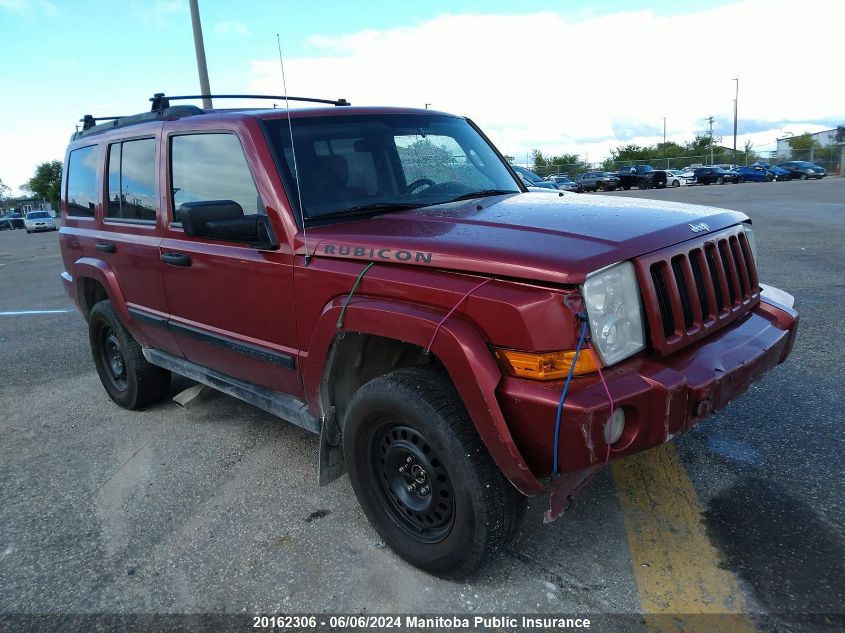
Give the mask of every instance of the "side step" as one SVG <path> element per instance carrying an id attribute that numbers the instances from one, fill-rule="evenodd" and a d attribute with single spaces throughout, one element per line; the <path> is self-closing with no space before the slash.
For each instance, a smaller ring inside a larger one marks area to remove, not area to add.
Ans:
<path id="1" fill-rule="evenodd" d="M 293 397 L 243 381 L 159 350 L 145 347 L 142 352 L 148 362 L 183 376 L 253 405 L 296 425 L 316 434 L 321 432 L 321 421 L 309 412 L 305 403 Z"/>

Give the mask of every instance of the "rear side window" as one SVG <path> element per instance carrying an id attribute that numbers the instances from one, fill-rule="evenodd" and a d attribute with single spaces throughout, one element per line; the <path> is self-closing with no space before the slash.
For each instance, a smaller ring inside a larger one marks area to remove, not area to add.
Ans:
<path id="1" fill-rule="evenodd" d="M 98 199 L 96 181 L 98 146 L 90 146 L 72 151 L 69 156 L 68 163 L 67 192 L 67 211 L 69 216 L 94 218 L 95 209 Z"/>
<path id="2" fill-rule="evenodd" d="M 156 221 L 156 139 L 140 139 L 109 145 L 108 176 L 108 205 L 106 209 L 106 218 L 147 223 Z"/>
<path id="3" fill-rule="evenodd" d="M 263 207 L 239 140 L 235 135 L 223 133 L 182 135 L 172 137 L 170 150 L 171 172 L 171 198 L 174 222 L 181 222 L 180 205 L 189 202 L 212 201 L 235 201 L 241 208 L 246 216 L 263 212 Z"/>

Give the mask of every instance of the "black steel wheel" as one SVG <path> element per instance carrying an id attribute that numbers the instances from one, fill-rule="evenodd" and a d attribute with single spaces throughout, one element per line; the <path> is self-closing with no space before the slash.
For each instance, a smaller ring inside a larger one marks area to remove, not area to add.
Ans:
<path id="1" fill-rule="evenodd" d="M 123 353 L 120 347 L 120 343 L 114 331 L 110 325 L 104 325 L 99 332 L 100 340 L 100 354 L 103 365 L 106 370 L 106 377 L 114 388 L 119 391 L 124 391 L 127 387 L 127 379 L 126 366 Z"/>
<path id="2" fill-rule="evenodd" d="M 371 484 L 382 489 L 378 499 L 383 503 L 384 509 L 409 536 L 426 543 L 438 543 L 448 535 L 454 520 L 454 492 L 448 471 L 420 432 L 395 418 L 386 418 L 374 424 L 370 434 L 371 440 L 370 452 Z"/>
<path id="3" fill-rule="evenodd" d="M 108 395 L 120 406 L 129 409 L 139 409 L 159 401 L 168 394 L 170 385 L 170 372 L 147 362 L 140 346 L 123 324 L 114 309 L 110 300 L 105 300 L 97 303 L 91 310 L 89 317 L 89 338 L 93 359 L 99 376 Z"/>
<path id="4" fill-rule="evenodd" d="M 343 439 L 344 455 L 353 489 L 367 518 L 391 549 L 411 564 L 436 575 L 452 578 L 467 577 L 507 544 L 516 534 L 526 509 L 526 499 L 509 484 L 493 462 L 466 411 L 457 392 L 445 374 L 430 368 L 407 368 L 378 377 L 363 385 L 354 395 L 343 418 Z"/>

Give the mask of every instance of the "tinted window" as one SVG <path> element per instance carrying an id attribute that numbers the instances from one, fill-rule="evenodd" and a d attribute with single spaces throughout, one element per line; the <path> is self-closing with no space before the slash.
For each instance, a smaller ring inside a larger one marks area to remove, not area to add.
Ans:
<path id="1" fill-rule="evenodd" d="M 40 219 L 52 217 L 49 213 L 41 211 L 37 212 L 31 212 L 26 215 L 27 219 Z"/>
<path id="2" fill-rule="evenodd" d="M 143 139 L 112 144 L 109 148 L 108 175 L 109 193 L 106 214 L 107 218 L 152 222 L 156 220 L 156 165 L 155 161 L 156 143 L 154 139 Z"/>
<path id="3" fill-rule="evenodd" d="M 72 216 L 93 217 L 98 197 L 96 183 L 96 173 L 98 153 L 98 146 L 89 146 L 71 152 L 68 161 L 67 196 L 68 215 Z"/>
<path id="4" fill-rule="evenodd" d="M 234 201 L 241 207 L 245 215 L 255 214 L 264 210 L 238 137 L 232 134 L 216 133 L 172 136 L 170 158 L 171 162 L 172 204 L 175 223 L 180 221 L 179 208 L 183 203 L 205 201 Z"/>

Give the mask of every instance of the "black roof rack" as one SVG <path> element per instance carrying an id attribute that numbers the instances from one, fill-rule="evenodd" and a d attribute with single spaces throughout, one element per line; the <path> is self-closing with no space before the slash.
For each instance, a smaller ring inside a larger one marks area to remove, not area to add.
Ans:
<path id="1" fill-rule="evenodd" d="M 203 114 L 205 112 L 197 107 L 189 105 L 180 105 L 155 111 L 126 116 L 112 117 L 93 117 L 87 114 L 81 120 L 83 124 L 83 129 L 75 132 L 71 137 L 71 141 L 105 132 L 109 130 L 135 125 L 145 122 L 164 119 L 171 120 Z M 97 124 L 101 120 L 106 122 Z"/>
<path id="2" fill-rule="evenodd" d="M 279 95 L 197 95 L 167 96 L 163 93 L 155 93 L 151 99 L 152 105 L 151 111 L 134 115 L 124 116 L 94 117 L 89 114 L 84 115 L 80 121 L 83 125 L 81 130 L 75 132 L 70 139 L 73 140 L 105 132 L 109 130 L 138 124 L 159 119 L 165 119 L 170 120 L 204 114 L 204 110 L 192 105 L 182 105 L 170 106 L 171 101 L 208 98 L 221 99 L 264 99 L 281 101 L 286 99 L 292 101 L 318 103 L 337 106 L 350 106 L 349 102 L 344 99 L 333 100 Z"/>
<path id="3" fill-rule="evenodd" d="M 152 111 L 156 111 L 170 107 L 170 101 L 197 99 L 262 99 L 282 101 L 282 100 L 317 103 L 338 106 L 347 106 L 351 105 L 347 100 L 342 98 L 336 100 L 278 95 L 229 94 L 221 95 L 197 95 L 167 96 L 163 93 L 156 93 L 150 100 L 152 103 Z"/>

